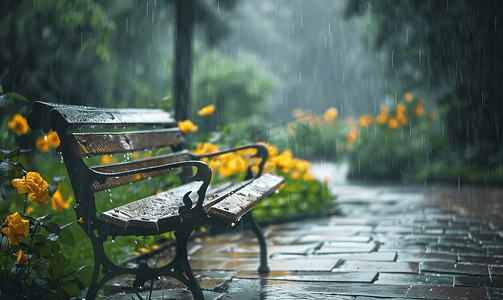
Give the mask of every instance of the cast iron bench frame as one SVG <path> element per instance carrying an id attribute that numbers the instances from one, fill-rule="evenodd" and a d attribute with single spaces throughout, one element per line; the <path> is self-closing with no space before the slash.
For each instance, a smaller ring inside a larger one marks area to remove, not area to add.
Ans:
<path id="1" fill-rule="evenodd" d="M 193 230 L 203 225 L 211 225 L 214 234 L 240 222 L 257 236 L 260 248 L 260 264 L 257 270 L 261 273 L 268 273 L 266 241 L 260 228 L 254 220 L 251 209 L 263 199 L 278 189 L 284 181 L 281 177 L 262 173 L 268 154 L 266 146 L 252 144 L 207 154 L 197 155 L 188 151 L 183 135 L 171 115 L 160 109 L 108 109 L 84 106 L 66 105 L 36 101 L 28 117 L 30 128 L 57 132 L 61 142 L 57 150 L 63 157 L 76 200 L 75 213 L 81 227 L 89 237 L 93 246 L 95 263 L 92 281 L 87 293 L 87 299 L 94 299 L 102 285 L 114 277 L 123 274 L 135 274 L 134 288 L 138 290 L 149 280 L 164 276 L 175 278 L 185 284 L 196 299 L 204 299 L 202 291 L 193 273 L 188 260 L 187 243 Z M 176 253 L 172 261 L 162 267 L 151 267 L 142 262 L 136 267 L 118 266 L 107 257 L 103 245 L 108 237 L 157 235 L 173 231 L 176 238 Z M 94 193 L 152 177 L 163 175 L 176 170 L 182 181 L 182 185 L 168 191 L 129 203 L 97 215 Z M 213 172 L 206 163 L 198 160 L 250 148 L 258 150 L 254 156 L 261 159 L 257 173 L 253 174 L 251 165 L 247 170 L 245 180 L 235 184 L 228 183 L 208 191 Z M 172 154 L 100 166 L 88 166 L 83 158 L 95 155 L 104 155 L 148 150 L 170 146 Z M 151 129 L 136 131 L 109 132 L 97 131 L 110 128 L 146 127 Z M 152 205 L 161 205 L 165 210 L 152 211 Z M 197 167 L 197 173 L 192 176 L 192 167 Z M 98 281 L 100 272 L 105 275 Z"/>

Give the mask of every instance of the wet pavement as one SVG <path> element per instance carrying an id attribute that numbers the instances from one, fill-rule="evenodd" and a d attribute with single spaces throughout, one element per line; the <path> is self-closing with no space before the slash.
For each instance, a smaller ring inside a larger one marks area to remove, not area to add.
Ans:
<path id="1" fill-rule="evenodd" d="M 503 189 L 484 186 L 472 186 L 461 183 L 446 183 L 406 185 L 393 183 L 347 182 L 344 178 L 345 167 L 325 164 L 313 164 L 312 169 L 317 178 L 329 177 L 329 187 L 338 197 L 338 215 L 266 226 L 264 230 L 268 245 L 270 274 L 258 274 L 259 248 L 253 233 L 246 231 L 194 238 L 189 245 L 190 262 L 207 299 L 354 299 L 359 300 L 382 299 L 503 299 Z M 180 282 L 164 279 L 155 282 L 152 299 L 192 299 L 191 295 Z M 167 251 L 149 262 L 161 264 L 167 262 L 172 252 Z M 139 299 L 135 294 L 116 293 L 109 299 Z M 141 295 L 146 300 L 149 293 L 144 291 Z M 117 281 L 115 285 L 125 285 Z"/>

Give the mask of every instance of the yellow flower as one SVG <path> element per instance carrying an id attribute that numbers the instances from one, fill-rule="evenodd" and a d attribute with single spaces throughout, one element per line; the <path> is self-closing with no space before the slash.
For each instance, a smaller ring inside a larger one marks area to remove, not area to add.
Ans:
<path id="1" fill-rule="evenodd" d="M 290 174 L 290 177 L 295 180 L 299 178 L 300 176 L 300 172 L 296 171 L 292 171 Z"/>
<path id="2" fill-rule="evenodd" d="M 288 149 L 284 151 L 279 155 L 275 157 L 271 158 L 271 162 L 278 168 L 282 170 L 284 172 L 288 172 L 288 171 L 292 166 L 292 152 Z"/>
<path id="3" fill-rule="evenodd" d="M 220 150 L 219 146 L 211 143 L 203 143 L 205 144 L 199 143 L 195 151 L 193 152 L 196 154 L 205 154 L 215 152 Z"/>
<path id="4" fill-rule="evenodd" d="M 323 182 L 325 183 L 328 183 L 330 179 L 328 176 L 326 176 L 323 178 Z"/>
<path id="5" fill-rule="evenodd" d="M 26 212 L 27 216 L 28 215 L 34 210 L 34 208 L 30 206 L 31 207 L 27 207 Z"/>
<path id="6" fill-rule="evenodd" d="M 312 172 L 307 171 L 309 172 L 306 172 L 303 176 L 303 180 L 307 181 L 308 180 L 314 180 L 314 176 L 310 173 Z"/>
<path id="7" fill-rule="evenodd" d="M 56 210 L 61 213 L 64 209 L 68 209 L 70 204 L 73 199 L 73 198 L 71 195 L 66 201 L 62 199 L 64 198 L 60 192 L 59 187 L 56 192 L 53 194 L 52 199 L 52 207 L 55 211 Z"/>
<path id="8" fill-rule="evenodd" d="M 40 136 L 36 141 L 36 146 L 39 151 L 44 152 L 48 152 L 50 148 L 50 144 L 48 140 L 48 138 L 45 134 L 45 136 Z"/>
<path id="9" fill-rule="evenodd" d="M 337 109 L 332 107 L 327 110 L 324 115 L 324 118 L 327 123 L 331 124 L 335 123 L 336 119 L 338 115 L 338 113 Z"/>
<path id="10" fill-rule="evenodd" d="M 406 93 L 404 97 L 404 99 L 408 102 L 412 101 L 413 97 L 411 93 Z"/>
<path id="11" fill-rule="evenodd" d="M 190 120 L 186 120 L 184 121 L 180 121 L 178 122 L 178 126 L 183 133 L 187 133 L 196 131 L 198 130 L 198 126 L 194 125 Z"/>
<path id="12" fill-rule="evenodd" d="M 300 159 L 294 158 L 293 160 L 292 158 L 292 163 L 295 167 L 298 170 L 302 172 L 308 170 L 310 166 L 310 163 L 307 161 Z"/>
<path id="13" fill-rule="evenodd" d="M 215 110 L 215 105 L 211 104 L 211 105 L 205 107 L 198 111 L 198 115 L 205 116 L 209 116 L 213 114 Z"/>
<path id="14" fill-rule="evenodd" d="M 159 249 L 159 246 L 158 245 L 152 245 L 149 247 L 153 250 L 155 250 Z"/>
<path id="15" fill-rule="evenodd" d="M 47 140 L 50 146 L 55 148 L 59 146 L 60 142 L 60 141 L 59 137 L 57 133 L 53 131 L 49 131 L 49 132 L 47 135 Z"/>
<path id="16" fill-rule="evenodd" d="M 359 126 L 362 127 L 368 127 L 373 121 L 373 117 L 367 114 L 359 118 L 358 123 Z"/>
<path id="17" fill-rule="evenodd" d="M 26 256 L 20 248 L 19 251 L 17 253 L 17 259 L 16 264 L 20 265 L 21 264 L 26 265 L 30 262 L 29 261 Z"/>
<path id="18" fill-rule="evenodd" d="M 43 206 L 47 203 L 48 199 L 48 188 L 49 184 L 36 172 L 28 172 L 26 176 L 21 179 L 15 179 L 11 180 L 12 185 L 17 188 L 19 194 L 21 195 L 27 193 L 30 200 L 34 201 Z"/>
<path id="19" fill-rule="evenodd" d="M 418 104 L 419 105 L 416 105 L 415 109 L 415 113 L 417 116 L 421 116 L 423 113 L 423 109 L 422 105 Z"/>
<path id="20" fill-rule="evenodd" d="M 258 144 L 266 146 L 266 147 L 268 151 L 269 156 L 267 157 L 271 158 L 277 156 L 279 152 L 278 148 L 276 146 L 263 142 L 259 142 Z"/>
<path id="21" fill-rule="evenodd" d="M 287 135 L 290 135 L 294 133 L 295 129 L 295 128 L 292 124 L 288 124 L 285 129 Z"/>
<path id="22" fill-rule="evenodd" d="M 9 128 L 14 131 L 17 136 L 20 136 L 26 134 L 29 130 L 30 129 L 28 125 L 27 121 L 23 116 L 19 114 L 15 114 L 11 120 L 8 124 L 8 128 Z"/>
<path id="23" fill-rule="evenodd" d="M 146 248 L 142 247 L 140 248 L 139 249 L 139 250 L 141 254 L 145 254 L 150 252 L 151 251 Z"/>
<path id="24" fill-rule="evenodd" d="M 78 220 L 79 225 L 80 224 L 83 224 L 84 222 L 83 216 L 82 218 L 81 216 Z"/>
<path id="25" fill-rule="evenodd" d="M 432 110 L 429 114 L 430 119 L 432 119 L 432 120 L 436 118 L 436 113 L 433 111 Z"/>
<path id="26" fill-rule="evenodd" d="M 9 246 L 14 246 L 19 245 L 21 238 L 27 238 L 29 234 L 29 221 L 22 219 L 18 212 L 12 214 L 7 217 L 7 221 L 8 227 L 4 227 L 2 230 L 3 233 L 8 235 Z"/>
<path id="27" fill-rule="evenodd" d="M 398 123 L 397 119 L 393 118 L 390 118 L 389 122 L 388 123 L 389 127 L 393 129 L 399 128 L 398 127 L 399 123 Z"/>

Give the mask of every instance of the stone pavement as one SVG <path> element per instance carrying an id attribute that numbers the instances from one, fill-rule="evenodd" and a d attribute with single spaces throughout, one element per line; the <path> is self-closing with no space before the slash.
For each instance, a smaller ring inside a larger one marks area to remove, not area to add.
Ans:
<path id="1" fill-rule="evenodd" d="M 358 300 L 381 299 L 503 299 L 503 190 L 479 186 L 434 184 L 410 185 L 365 183 L 357 184 L 344 181 L 344 167 L 317 164 L 312 166 L 315 176 L 322 178 L 328 175 L 330 188 L 338 197 L 340 215 L 267 226 L 264 230 L 268 244 L 270 274 L 262 275 L 257 272 L 259 249 L 253 234 L 247 231 L 193 239 L 189 246 L 190 261 L 207 299 L 354 299 Z M 193 299 L 180 283 L 168 279 L 156 281 L 152 299 Z M 116 294 L 110 299 L 139 299 L 133 294 Z M 158 263 L 169 261 L 170 251 L 162 255 Z M 147 299 L 148 293 L 141 293 L 142 298 Z"/>

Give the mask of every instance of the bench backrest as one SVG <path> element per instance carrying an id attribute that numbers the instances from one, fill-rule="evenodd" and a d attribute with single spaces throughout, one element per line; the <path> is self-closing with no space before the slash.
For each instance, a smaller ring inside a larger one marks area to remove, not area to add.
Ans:
<path id="1" fill-rule="evenodd" d="M 41 128 L 46 133 L 52 130 L 57 132 L 61 142 L 59 150 L 64 160 L 71 181 L 78 207 L 85 202 L 85 206 L 90 205 L 91 211 L 96 213 L 93 193 L 128 184 L 136 181 L 169 173 L 174 170 L 167 169 L 115 178 L 111 177 L 104 179 L 96 175 L 96 173 L 116 173 L 133 170 L 143 169 L 176 162 L 186 161 L 190 159 L 189 152 L 186 148 L 184 137 L 177 124 L 170 114 L 160 109 L 107 109 L 82 106 L 64 105 L 37 101 L 28 117 L 29 126 L 35 129 Z M 106 165 L 88 166 L 83 158 L 99 155 L 125 154 L 140 151 L 148 151 L 166 147 L 172 148 L 172 153 Z M 190 167 L 182 172 L 182 182 L 192 174 Z"/>

